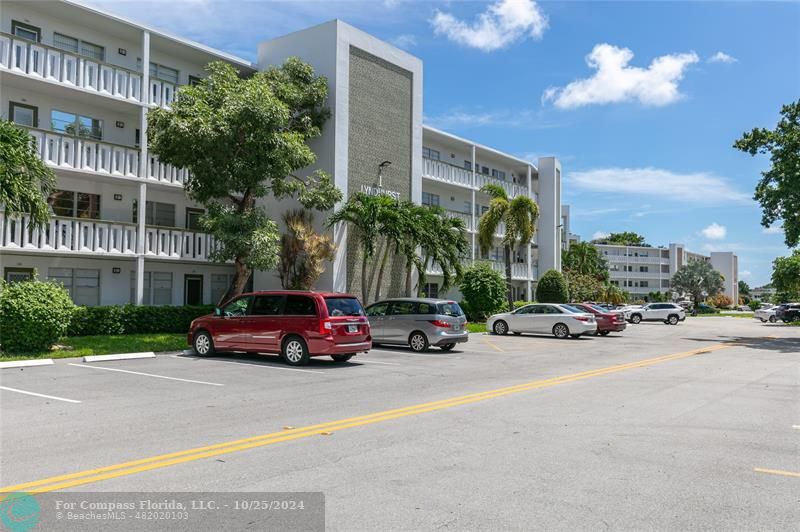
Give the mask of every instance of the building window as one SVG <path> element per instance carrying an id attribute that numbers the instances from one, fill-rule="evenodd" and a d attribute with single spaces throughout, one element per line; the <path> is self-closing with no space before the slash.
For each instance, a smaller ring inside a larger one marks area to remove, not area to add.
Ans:
<path id="1" fill-rule="evenodd" d="M 473 169 L 471 161 L 468 160 L 464 160 L 464 168 L 471 171 Z"/>
<path id="2" fill-rule="evenodd" d="M 640 266 L 639 268 L 639 272 L 646 273 L 648 272 L 648 266 Z"/>
<path id="3" fill-rule="evenodd" d="M 102 120 L 61 111 L 56 110 L 52 110 L 51 115 L 51 130 L 71 135 L 102 140 Z"/>
<path id="4" fill-rule="evenodd" d="M 175 227 L 175 204 L 146 201 L 145 224 L 148 225 L 168 227 Z M 133 223 L 138 223 L 138 201 L 134 199 L 132 218 Z"/>
<path id="5" fill-rule="evenodd" d="M 7 283 L 12 283 L 32 280 L 33 278 L 34 270 L 31 268 L 24 268 L 8 267 L 4 269 L 4 278 Z"/>
<path id="6" fill-rule="evenodd" d="M 610 283 L 615 286 L 619 286 L 619 281 L 617 280 L 611 280 Z"/>
<path id="7" fill-rule="evenodd" d="M 32 25 L 14 20 L 12 20 L 12 34 L 18 37 L 37 42 L 41 42 L 41 29 Z"/>
<path id="8" fill-rule="evenodd" d="M 439 287 L 438 283 L 426 283 L 423 289 L 423 294 L 424 292 L 425 297 L 432 298 L 439 298 Z"/>
<path id="9" fill-rule="evenodd" d="M 134 146 L 138 148 L 140 145 L 141 137 L 141 133 L 139 128 L 135 128 L 135 135 Z"/>
<path id="10" fill-rule="evenodd" d="M 426 147 L 423 147 L 423 157 L 426 158 L 434 160 L 440 160 L 440 152 Z"/>
<path id="11" fill-rule="evenodd" d="M 199 84 L 202 80 L 202 78 L 190 75 L 188 77 L 188 83 L 190 86 L 194 86 Z"/>
<path id="12" fill-rule="evenodd" d="M 172 305 L 173 274 L 171 272 L 144 272 L 143 277 L 143 305 Z M 131 270 L 131 304 L 135 303 L 136 299 L 136 272 Z"/>
<path id="13" fill-rule="evenodd" d="M 82 55 L 98 61 L 104 61 L 105 55 L 105 51 L 104 47 L 87 42 L 62 34 L 53 32 L 53 45 L 57 48 L 75 53 L 78 53 Z"/>
<path id="14" fill-rule="evenodd" d="M 193 230 L 202 230 L 202 227 L 200 219 L 205 212 L 203 209 L 191 208 L 186 208 L 186 228 Z"/>
<path id="15" fill-rule="evenodd" d="M 485 166 L 482 166 L 481 169 L 481 173 L 485 175 L 489 175 L 489 168 Z"/>
<path id="16" fill-rule="evenodd" d="M 422 191 L 422 204 L 430 206 L 440 206 L 440 195 Z"/>
<path id="17" fill-rule="evenodd" d="M 639 286 L 644 288 L 648 287 L 648 281 L 641 281 L 639 284 Z"/>
<path id="18" fill-rule="evenodd" d="M 100 270 L 89 269 L 50 268 L 48 271 L 48 279 L 62 283 L 64 287 L 69 293 L 74 303 L 81 306 L 95 306 L 99 305 L 100 299 Z"/>
<path id="19" fill-rule="evenodd" d="M 80 192 L 61 190 L 57 190 L 50 195 L 48 202 L 52 210 L 52 214 L 56 216 L 80 218 L 85 219 L 100 219 L 100 195 Z"/>
<path id="20" fill-rule="evenodd" d="M 670 288 L 670 280 L 668 279 L 663 279 L 661 282 L 662 289 L 663 288 Z"/>
<path id="21" fill-rule="evenodd" d="M 463 212 L 466 214 L 467 214 L 471 215 L 472 211 L 472 203 L 469 201 L 465 201 L 464 204 L 464 208 Z"/>
<path id="22" fill-rule="evenodd" d="M 492 169 L 491 172 L 492 177 L 502 180 L 505 180 L 506 176 L 505 172 L 496 169 Z"/>
<path id="23" fill-rule="evenodd" d="M 37 107 L 15 102 L 9 102 L 9 117 L 11 121 L 19 125 L 31 127 L 37 127 L 38 123 L 38 109 Z"/>
<path id="24" fill-rule="evenodd" d="M 172 83 L 177 84 L 178 82 L 179 71 L 173 68 L 150 62 L 150 77 L 155 78 Z"/>
<path id="25" fill-rule="evenodd" d="M 53 46 L 57 48 L 75 53 L 78 53 L 79 49 L 79 41 L 78 39 L 55 32 L 54 31 L 53 38 Z"/>

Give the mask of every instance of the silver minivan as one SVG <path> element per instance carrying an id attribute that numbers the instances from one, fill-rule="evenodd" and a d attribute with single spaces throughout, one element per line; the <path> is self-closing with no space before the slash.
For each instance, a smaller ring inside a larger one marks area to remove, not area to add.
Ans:
<path id="1" fill-rule="evenodd" d="M 431 345 L 446 351 L 453 349 L 457 343 L 467 342 L 470 335 L 466 329 L 467 318 L 456 301 L 425 298 L 395 298 L 377 302 L 367 307 L 366 312 L 370 324 L 373 346 L 380 344 L 408 345 L 415 351 L 424 353 Z"/>

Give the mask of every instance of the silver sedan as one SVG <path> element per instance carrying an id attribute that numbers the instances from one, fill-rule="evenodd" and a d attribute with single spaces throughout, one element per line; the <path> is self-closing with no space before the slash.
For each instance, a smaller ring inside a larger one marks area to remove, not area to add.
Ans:
<path id="1" fill-rule="evenodd" d="M 569 337 L 577 338 L 584 334 L 594 334 L 597 330 L 597 325 L 593 314 L 582 312 L 574 307 L 562 304 L 530 304 L 511 312 L 496 314 L 487 319 L 487 329 L 495 334 L 503 335 L 509 332 L 517 334 L 523 333 L 552 334 L 556 337 L 561 339 Z"/>

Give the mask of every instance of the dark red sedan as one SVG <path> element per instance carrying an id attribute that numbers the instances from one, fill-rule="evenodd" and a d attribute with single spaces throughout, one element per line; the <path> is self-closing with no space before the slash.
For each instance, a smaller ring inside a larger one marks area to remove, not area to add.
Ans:
<path id="1" fill-rule="evenodd" d="M 624 314 L 620 312 L 613 312 L 592 304 L 584 303 L 570 305 L 584 311 L 594 315 L 597 323 L 597 330 L 598 334 L 605 336 L 612 332 L 621 332 L 625 330 L 626 324 Z"/>

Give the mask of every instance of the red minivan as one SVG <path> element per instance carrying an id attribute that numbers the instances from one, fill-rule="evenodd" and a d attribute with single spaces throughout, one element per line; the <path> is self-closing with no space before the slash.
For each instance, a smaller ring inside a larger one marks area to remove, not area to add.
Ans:
<path id="1" fill-rule="evenodd" d="M 228 301 L 211 315 L 199 317 L 191 323 L 187 339 L 197 356 L 209 356 L 216 352 L 233 351 L 279 353 L 285 362 L 294 366 L 307 364 L 311 356 L 330 356 L 337 362 L 347 361 L 357 353 L 370 351 L 372 342 L 369 323 L 362 306 L 356 297 L 349 294 L 291 290 L 246 293 Z"/>

